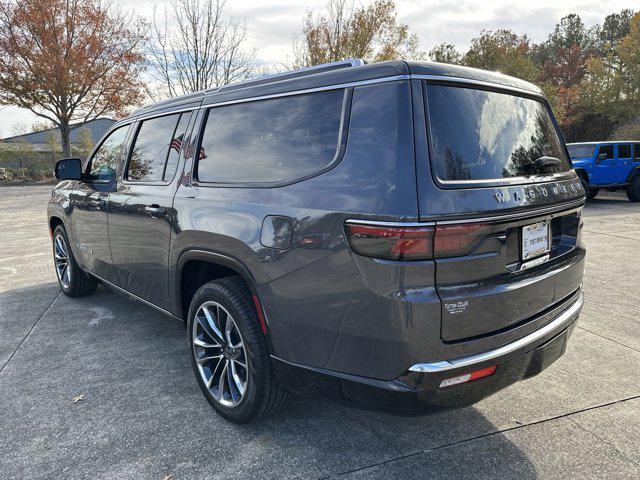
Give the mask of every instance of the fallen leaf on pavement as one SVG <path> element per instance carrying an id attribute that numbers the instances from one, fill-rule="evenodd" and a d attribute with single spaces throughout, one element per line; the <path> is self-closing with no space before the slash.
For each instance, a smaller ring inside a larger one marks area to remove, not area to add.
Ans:
<path id="1" fill-rule="evenodd" d="M 73 403 L 78 403 L 76 402 L 84 401 L 84 396 L 85 395 L 81 394 L 73 398 Z"/>

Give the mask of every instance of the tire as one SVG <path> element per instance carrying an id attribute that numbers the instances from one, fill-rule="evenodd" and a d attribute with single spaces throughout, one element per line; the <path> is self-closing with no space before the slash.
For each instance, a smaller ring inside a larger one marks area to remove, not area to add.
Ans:
<path id="1" fill-rule="evenodd" d="M 256 421 L 276 411 L 285 401 L 286 393 L 275 381 L 272 374 L 268 347 L 252 303 L 250 292 L 240 278 L 231 277 L 207 283 L 198 290 L 191 301 L 187 323 L 191 361 L 198 384 L 206 398 L 219 415 L 231 422 L 240 424 Z"/>
<path id="2" fill-rule="evenodd" d="M 588 182 L 585 177 L 584 174 L 579 174 L 580 181 L 583 188 L 586 194 L 587 201 L 594 199 L 597 195 L 599 191 L 598 189 L 594 189 L 590 188 Z"/>
<path id="3" fill-rule="evenodd" d="M 95 292 L 98 283 L 96 279 L 82 270 L 76 261 L 72 251 L 70 247 L 70 243 L 65 228 L 61 225 L 57 225 L 53 232 L 53 245 L 54 265 L 56 272 L 56 276 L 60 287 L 64 294 L 71 297 L 79 297 L 88 295 Z"/>
<path id="4" fill-rule="evenodd" d="M 631 184 L 626 187 L 626 193 L 629 200 L 633 202 L 640 202 L 640 174 L 632 179 Z"/>

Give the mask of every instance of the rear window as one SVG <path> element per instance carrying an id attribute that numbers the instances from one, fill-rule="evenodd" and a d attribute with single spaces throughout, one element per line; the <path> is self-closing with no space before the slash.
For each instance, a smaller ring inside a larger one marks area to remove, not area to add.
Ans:
<path id="1" fill-rule="evenodd" d="M 427 95 L 432 162 L 437 177 L 444 181 L 478 181 L 552 174 L 571 170 L 571 165 L 545 104 L 540 101 L 508 94 L 468 88 L 428 84 Z"/>
<path id="2" fill-rule="evenodd" d="M 567 145 L 568 152 L 571 158 L 588 158 L 592 157 L 594 150 L 595 146 L 591 145 Z"/>
<path id="3" fill-rule="evenodd" d="M 196 177 L 201 182 L 241 183 L 275 183 L 302 177 L 321 170 L 332 163 L 338 151 L 344 93 L 342 89 L 323 92 L 285 97 L 211 108 L 209 112 L 203 136 L 197 168 Z"/>

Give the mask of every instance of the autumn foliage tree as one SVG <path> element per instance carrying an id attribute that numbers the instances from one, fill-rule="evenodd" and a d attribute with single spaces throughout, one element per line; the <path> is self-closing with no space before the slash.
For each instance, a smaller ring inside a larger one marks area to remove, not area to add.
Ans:
<path id="1" fill-rule="evenodd" d="M 343 60 L 349 58 L 360 58 L 371 62 L 395 59 L 416 59 L 424 56 L 420 50 L 417 36 L 410 33 L 408 25 L 397 22 L 396 6 L 392 0 L 377 0 L 366 6 L 355 7 L 353 2 L 348 0 L 329 0 L 326 11 L 322 13 L 307 12 L 303 22 L 302 34 L 294 41 L 294 67 L 302 67 Z"/>
<path id="2" fill-rule="evenodd" d="M 144 65 L 144 58 L 138 50 L 145 39 L 146 25 L 139 20 L 123 14 L 108 4 L 94 0 L 26 0 L 14 1 L 0 0 L 0 103 L 25 108 L 59 128 L 63 153 L 68 157 L 71 153 L 69 135 L 74 122 L 83 122 L 105 115 L 122 116 L 129 106 L 139 103 L 142 99 L 139 75 Z"/>

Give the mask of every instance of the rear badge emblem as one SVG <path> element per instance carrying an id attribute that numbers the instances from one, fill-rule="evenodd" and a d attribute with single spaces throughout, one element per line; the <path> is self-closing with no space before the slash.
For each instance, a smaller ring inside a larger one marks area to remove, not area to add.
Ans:
<path id="1" fill-rule="evenodd" d="M 456 303 L 445 303 L 445 306 L 444 304 L 445 309 L 448 314 L 453 315 L 461 313 L 465 311 L 469 304 L 469 301 L 460 301 Z"/>

